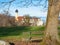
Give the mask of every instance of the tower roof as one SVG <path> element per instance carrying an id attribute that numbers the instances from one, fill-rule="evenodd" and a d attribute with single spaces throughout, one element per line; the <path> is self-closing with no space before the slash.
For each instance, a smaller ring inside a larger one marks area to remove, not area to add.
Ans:
<path id="1" fill-rule="evenodd" d="M 16 9 L 15 12 L 18 12 L 18 9 Z"/>

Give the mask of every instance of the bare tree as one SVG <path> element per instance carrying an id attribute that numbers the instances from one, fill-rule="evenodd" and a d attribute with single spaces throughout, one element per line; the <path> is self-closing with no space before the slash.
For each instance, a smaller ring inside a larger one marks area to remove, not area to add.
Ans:
<path id="1" fill-rule="evenodd" d="M 28 15 L 24 15 L 24 24 L 25 26 L 29 26 L 30 22 L 29 23 L 30 19 L 30 16 Z"/>
<path id="2" fill-rule="evenodd" d="M 58 34 L 58 19 L 60 8 L 60 0 L 48 0 L 49 3 L 48 6 L 49 4 L 48 9 L 47 21 L 46 25 L 45 34 L 43 41 L 45 43 L 41 45 L 58 45 L 59 44 L 60 45 L 59 43 L 60 43 L 59 37 Z"/>

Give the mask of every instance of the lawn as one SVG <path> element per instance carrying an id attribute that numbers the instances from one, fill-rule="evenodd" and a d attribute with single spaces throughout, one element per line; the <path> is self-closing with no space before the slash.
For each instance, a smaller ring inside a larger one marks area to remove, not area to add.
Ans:
<path id="1" fill-rule="evenodd" d="M 30 32 L 36 32 L 37 30 L 37 32 L 45 30 L 44 29 L 44 27 L 36 27 L 38 26 L 31 27 L 27 26 L 29 27 L 24 26 L 20 26 L 18 27 L 0 27 L 0 39 L 3 38 L 18 38 L 25 37 L 29 37 L 30 36 Z M 39 34 L 34 35 L 36 34 L 31 34 L 31 36 L 39 36 Z"/>
<path id="2" fill-rule="evenodd" d="M 39 26 L 41 27 L 33 26 L 32 27 L 26 26 L 19 26 L 17 27 L 0 27 L 0 39 L 18 39 L 25 38 L 29 38 L 30 36 L 33 37 L 43 37 L 43 32 L 45 28 L 46 27 L 41 26 L 43 27 Z M 60 30 L 60 27 L 57 28 Z M 60 36 L 60 33 L 59 34 Z"/>

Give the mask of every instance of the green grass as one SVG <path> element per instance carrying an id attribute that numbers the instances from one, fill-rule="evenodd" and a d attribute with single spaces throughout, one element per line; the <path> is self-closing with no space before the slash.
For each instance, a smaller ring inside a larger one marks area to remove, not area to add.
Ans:
<path id="1" fill-rule="evenodd" d="M 15 37 L 16 38 L 25 37 L 29 37 L 30 36 L 30 32 L 32 32 L 36 31 L 34 32 L 39 31 L 43 31 L 44 29 L 44 27 L 40 27 L 34 26 L 31 27 L 27 26 L 21 26 L 17 27 L 0 27 L 0 39 L 3 38 L 10 38 Z M 34 34 L 31 34 L 32 37 Z M 39 35 L 41 34 L 38 34 L 35 36 Z"/>
<path id="2" fill-rule="evenodd" d="M 41 32 L 44 31 L 45 27 L 41 26 L 43 27 L 31 26 L 33 27 L 25 26 L 20 26 L 16 27 L 0 27 L 0 39 L 4 39 L 11 38 L 17 38 L 15 39 L 19 38 L 17 39 L 22 38 L 29 38 L 31 36 L 34 37 L 35 36 L 36 37 L 41 36 L 39 37 L 43 36 L 43 32 L 42 34 L 33 34 L 30 35 L 30 31 L 31 32 L 33 33 L 35 30 L 35 33 L 38 31 L 38 32 L 41 31 Z M 58 30 L 60 30 L 60 27 L 58 27 Z M 60 36 L 60 33 L 59 34 Z"/>

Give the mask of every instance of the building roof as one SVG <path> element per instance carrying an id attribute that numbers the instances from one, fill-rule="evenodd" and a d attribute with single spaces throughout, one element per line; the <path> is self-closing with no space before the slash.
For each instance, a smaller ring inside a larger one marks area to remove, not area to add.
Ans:
<path id="1" fill-rule="evenodd" d="M 22 21 L 24 17 L 22 16 L 18 16 L 18 21 Z"/>

